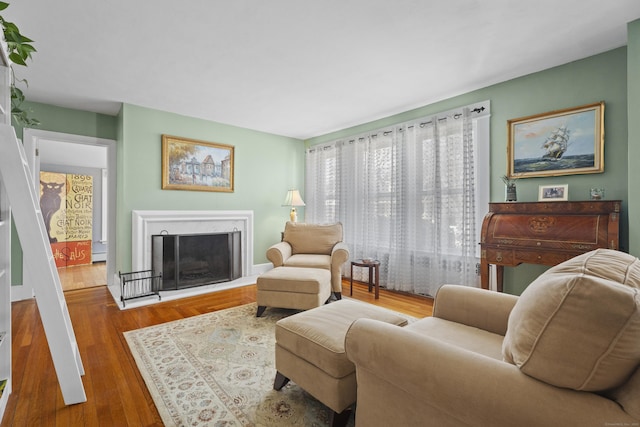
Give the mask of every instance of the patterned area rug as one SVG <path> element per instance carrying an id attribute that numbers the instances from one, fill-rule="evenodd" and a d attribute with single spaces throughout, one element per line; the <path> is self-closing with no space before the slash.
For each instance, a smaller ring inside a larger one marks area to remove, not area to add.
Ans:
<path id="1" fill-rule="evenodd" d="M 291 310 L 267 309 L 261 318 L 255 318 L 256 304 L 242 306 L 132 331 L 124 334 L 141 373 L 166 426 L 203 427 L 258 426 L 329 426 L 330 410 L 291 381 L 280 391 L 272 390 L 275 373 L 275 321 L 296 312 Z M 349 425 L 354 425 L 352 415 Z"/>

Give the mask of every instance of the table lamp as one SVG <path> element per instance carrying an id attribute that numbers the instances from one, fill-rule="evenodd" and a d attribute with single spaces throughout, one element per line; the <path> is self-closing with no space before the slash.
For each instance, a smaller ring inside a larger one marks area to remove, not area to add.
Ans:
<path id="1" fill-rule="evenodd" d="M 291 222 L 297 222 L 297 217 L 296 206 L 305 206 L 304 202 L 300 195 L 299 190 L 293 189 L 287 192 L 286 198 L 283 206 L 291 206 L 290 217 Z"/>

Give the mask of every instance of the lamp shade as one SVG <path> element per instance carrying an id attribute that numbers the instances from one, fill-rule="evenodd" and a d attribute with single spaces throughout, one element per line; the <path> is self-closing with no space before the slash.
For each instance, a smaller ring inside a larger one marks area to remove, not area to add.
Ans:
<path id="1" fill-rule="evenodd" d="M 299 190 L 289 190 L 287 193 L 285 201 L 283 205 L 284 206 L 305 206 L 305 204 L 303 200 L 300 195 Z"/>
<path id="2" fill-rule="evenodd" d="M 293 189 L 288 191 L 285 201 L 283 206 L 291 206 L 290 214 L 290 218 L 291 222 L 297 222 L 297 215 L 296 206 L 306 206 L 300 195 L 298 190 Z"/>

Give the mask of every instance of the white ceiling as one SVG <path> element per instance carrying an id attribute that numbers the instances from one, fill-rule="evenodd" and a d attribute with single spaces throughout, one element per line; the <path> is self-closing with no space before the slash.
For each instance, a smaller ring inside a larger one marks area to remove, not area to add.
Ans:
<path id="1" fill-rule="evenodd" d="M 180 2 L 165 0 L 13 0 L 2 16 L 16 23 L 25 35 L 34 39 L 37 52 L 28 68 L 16 67 L 18 77 L 28 79 L 27 99 L 67 107 L 115 115 L 123 102 L 267 132 L 304 139 L 381 118 L 497 83 L 626 45 L 626 24 L 640 17 L 640 0 L 489 0 L 187 0 Z"/>

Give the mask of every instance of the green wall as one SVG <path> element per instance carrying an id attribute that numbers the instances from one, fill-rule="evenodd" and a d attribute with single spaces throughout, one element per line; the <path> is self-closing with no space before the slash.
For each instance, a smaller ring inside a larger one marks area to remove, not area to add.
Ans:
<path id="1" fill-rule="evenodd" d="M 300 140 L 131 105 L 124 104 L 119 118 L 118 156 L 117 255 L 117 270 L 131 271 L 131 210 L 252 210 L 254 214 L 254 265 L 267 262 L 266 251 L 270 245 L 280 240 L 280 234 L 288 217 L 288 209 L 281 206 L 289 188 L 303 189 L 305 144 Z M 161 190 L 162 134 L 220 143 L 234 146 L 234 193 L 193 191 Z"/>
<path id="2" fill-rule="evenodd" d="M 638 164 L 640 157 L 640 19 L 628 24 L 628 58 L 627 62 L 628 108 L 628 139 L 629 143 L 628 152 L 628 186 L 629 190 L 628 201 L 629 218 L 633 219 L 629 223 L 629 252 L 635 256 L 640 257 L 640 221 L 637 220 L 640 216 L 640 168 Z"/>
<path id="3" fill-rule="evenodd" d="M 311 145 L 427 115 L 486 100 L 491 100 L 491 202 L 504 201 L 504 186 L 500 177 L 506 173 L 507 155 L 507 120 L 545 112 L 605 101 L 605 173 L 597 174 L 522 179 L 518 181 L 518 201 L 537 201 L 538 185 L 555 184 L 569 184 L 569 200 L 587 200 L 590 187 L 604 187 L 606 199 L 623 199 L 623 214 L 621 220 L 621 246 L 624 251 L 629 249 L 628 229 L 627 192 L 628 157 L 627 134 L 627 48 L 623 47 L 595 56 L 491 86 L 420 108 L 355 127 L 310 139 L 306 143 Z M 505 268 L 505 291 L 518 294 L 547 267 L 532 265 L 523 265 L 513 268 Z"/>
<path id="4" fill-rule="evenodd" d="M 634 167 L 633 159 L 640 158 L 640 120 L 627 120 L 627 116 L 640 118 L 640 82 L 635 76 L 640 75 L 640 20 L 629 24 L 629 46 L 488 87 L 386 118 L 311 139 L 304 144 L 299 140 L 126 104 L 115 117 L 35 103 L 27 103 L 42 124 L 39 129 L 117 140 L 118 172 L 116 270 L 127 271 L 131 268 L 131 211 L 152 209 L 254 210 L 254 264 L 266 262 L 265 252 L 269 245 L 278 240 L 288 212 L 281 204 L 288 188 L 304 188 L 304 147 L 488 99 L 491 103 L 491 201 L 503 201 L 504 187 L 500 178 L 506 171 L 507 120 L 605 100 L 605 173 L 518 180 L 518 201 L 536 201 L 539 184 L 569 184 L 569 200 L 587 200 L 589 187 L 605 187 L 606 199 L 623 199 L 621 247 L 640 256 L 640 224 L 630 224 L 628 218 L 637 216 L 640 211 L 640 190 L 632 186 L 640 181 L 640 168 Z M 235 191 L 231 193 L 161 190 L 161 134 L 165 134 L 235 145 Z M 505 291 L 518 294 L 547 267 L 524 265 L 505 269 Z M 12 266 L 16 283 L 21 283 L 21 256 L 19 246 L 13 245 Z"/>
<path id="5" fill-rule="evenodd" d="M 66 108 L 45 104 L 33 102 L 25 102 L 23 105 L 32 111 L 30 117 L 37 119 L 42 123 L 35 128 L 40 130 L 72 134 L 107 139 L 116 139 L 117 119 L 113 116 Z M 18 138 L 22 139 L 22 127 L 18 126 L 14 123 Z M 26 91 L 28 95 L 28 89 Z"/>
<path id="6" fill-rule="evenodd" d="M 125 104 L 117 117 L 63 108 L 45 104 L 31 102 L 24 104 L 33 110 L 32 116 L 42 122 L 37 129 L 117 140 L 117 212 L 116 271 L 131 271 L 131 211 L 135 209 L 228 210 L 254 210 L 254 264 L 267 262 L 265 254 L 268 247 L 280 239 L 280 233 L 288 216 L 288 209 L 281 205 L 289 188 L 304 189 L 304 143 L 299 140 Z M 229 193 L 161 190 L 161 137 L 162 133 L 233 145 L 235 149 L 234 182 L 235 192 Z M 17 234 L 13 228 L 12 263 L 12 284 L 22 284 L 22 253 Z M 22 127 L 16 126 L 17 137 L 22 138 Z M 304 219 L 304 208 L 299 214 Z"/>
<path id="7" fill-rule="evenodd" d="M 33 102 L 26 102 L 22 105 L 33 112 L 29 116 L 42 122 L 36 129 L 42 130 L 108 139 L 116 139 L 117 121 L 116 117 L 112 116 L 71 109 Z M 22 284 L 22 251 L 15 227 L 12 223 L 12 255 L 11 262 L 12 284 Z M 22 139 L 24 129 L 13 122 L 18 138 Z"/>

